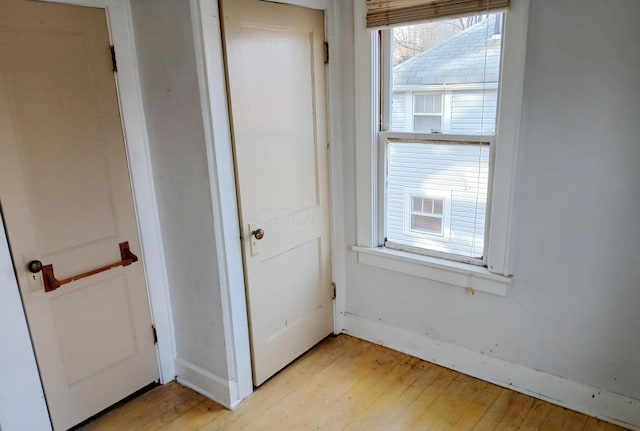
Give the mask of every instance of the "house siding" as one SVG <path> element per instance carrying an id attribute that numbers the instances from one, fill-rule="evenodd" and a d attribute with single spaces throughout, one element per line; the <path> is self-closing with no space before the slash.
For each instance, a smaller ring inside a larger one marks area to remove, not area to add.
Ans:
<path id="1" fill-rule="evenodd" d="M 391 125 L 390 130 L 398 132 L 403 132 L 408 131 L 407 126 L 408 123 L 407 118 L 408 113 L 406 101 L 406 92 L 393 92 L 391 111 Z"/>
<path id="2" fill-rule="evenodd" d="M 495 132 L 495 123 L 497 107 L 497 89 L 479 90 L 455 90 L 445 92 L 451 96 L 450 118 L 445 118 L 444 133 L 461 134 L 490 134 Z M 408 126 L 411 122 L 409 118 L 412 114 L 412 109 L 407 104 L 407 94 L 411 95 L 409 101 L 413 98 L 413 92 L 393 92 L 391 111 L 391 131 L 400 132 L 412 132 Z"/>
<path id="3" fill-rule="evenodd" d="M 437 251 L 477 257 L 482 256 L 483 248 L 485 220 L 484 216 L 487 198 L 489 147 L 483 146 L 394 143 L 389 145 L 387 196 L 387 238 L 389 242 L 418 247 L 426 247 Z M 449 230 L 443 238 L 425 234 L 411 234 L 406 231 L 404 219 L 406 212 L 405 191 L 407 189 L 420 190 L 428 197 L 430 190 L 450 193 L 450 213 L 444 217 L 449 217 Z"/>
<path id="4" fill-rule="evenodd" d="M 495 124 L 497 104 L 497 90 L 462 90 L 462 91 L 452 91 L 451 124 L 451 133 L 471 132 L 492 133 L 495 131 Z"/>

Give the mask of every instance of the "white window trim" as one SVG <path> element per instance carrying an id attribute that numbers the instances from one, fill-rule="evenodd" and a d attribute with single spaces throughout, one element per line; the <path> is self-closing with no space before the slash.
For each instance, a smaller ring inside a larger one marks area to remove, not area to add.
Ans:
<path id="1" fill-rule="evenodd" d="M 498 87 L 497 83 L 484 83 L 480 84 L 476 83 L 471 83 L 467 84 L 441 84 L 419 85 L 414 84 L 408 85 L 397 85 L 393 86 L 393 89 L 398 92 L 437 92 L 467 90 L 486 90 L 497 89 Z"/>
<path id="2" fill-rule="evenodd" d="M 529 0 L 513 0 L 506 17 L 504 30 L 507 35 L 504 42 L 494 160 L 494 168 L 490 178 L 489 211 L 487 215 L 490 222 L 485 250 L 487 268 L 467 269 L 471 281 L 480 281 L 489 276 L 498 278 L 498 282 L 506 285 L 509 281 L 508 275 L 512 274 L 511 239 L 514 207 L 515 170 L 518 152 L 519 126 L 521 115 Z M 380 234 L 380 224 L 378 206 L 385 203 L 378 200 L 381 175 L 378 175 L 378 161 L 381 156 L 377 143 L 379 102 L 379 42 L 377 32 L 366 30 L 365 23 L 366 5 L 364 0 L 356 0 L 354 4 L 356 100 L 356 168 L 357 246 L 352 249 L 359 254 L 360 260 L 369 258 L 363 256 L 377 256 L 379 260 L 388 261 L 387 269 L 403 272 L 439 281 L 434 269 L 449 273 L 453 262 L 401 252 L 405 263 L 408 258 L 413 266 L 429 268 L 429 271 L 416 271 L 407 268 L 406 264 L 396 265 L 397 260 L 395 253 L 379 248 L 384 238 Z M 468 280 L 461 284 L 469 288 Z"/>
<path id="3" fill-rule="evenodd" d="M 492 273 L 485 268 L 476 265 L 412 253 L 406 251 L 386 248 L 377 248 L 354 246 L 350 249 L 358 254 L 358 262 L 365 265 L 411 275 L 449 285 L 465 288 L 471 293 L 482 292 L 505 297 L 507 293 L 507 287 L 511 280 L 510 277 Z"/>

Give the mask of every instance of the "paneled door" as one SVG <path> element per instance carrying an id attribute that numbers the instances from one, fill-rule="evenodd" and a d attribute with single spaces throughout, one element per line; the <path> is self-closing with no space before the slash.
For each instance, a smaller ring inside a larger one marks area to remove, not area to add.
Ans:
<path id="1" fill-rule="evenodd" d="M 65 430 L 158 379 L 159 375 L 146 285 L 116 90 L 106 15 L 104 9 L 17 0 L 1 0 L 0 5 L 0 199 L 13 259 L 54 430 Z"/>
<path id="2" fill-rule="evenodd" d="M 254 385 L 260 384 L 333 331 L 333 296 L 330 261 L 330 227 L 324 36 L 324 15 L 322 11 L 255 0 L 222 0 L 222 10 L 239 202 L 249 314 Z"/>

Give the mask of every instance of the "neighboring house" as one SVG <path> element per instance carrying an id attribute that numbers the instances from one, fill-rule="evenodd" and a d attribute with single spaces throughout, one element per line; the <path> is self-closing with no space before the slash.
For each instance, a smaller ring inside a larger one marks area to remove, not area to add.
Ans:
<path id="1" fill-rule="evenodd" d="M 387 221 L 387 238 L 389 242 L 475 258 L 482 258 L 487 194 L 489 151 L 488 146 L 472 145 L 438 145 L 394 144 L 389 147 L 388 160 Z M 501 45 L 501 14 L 491 15 L 485 20 L 396 66 L 393 71 L 393 93 L 391 127 L 392 132 L 411 132 L 493 136 L 495 128 Z"/>
<path id="2" fill-rule="evenodd" d="M 396 66 L 393 71 L 393 96 L 391 130 L 399 132 L 438 132 L 456 134 L 494 134 L 501 47 L 501 15 L 497 14 L 461 32 L 441 43 Z"/>

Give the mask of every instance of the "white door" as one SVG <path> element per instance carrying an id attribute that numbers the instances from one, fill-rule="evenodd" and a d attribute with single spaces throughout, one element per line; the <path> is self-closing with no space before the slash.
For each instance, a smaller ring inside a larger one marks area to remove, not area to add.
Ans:
<path id="1" fill-rule="evenodd" d="M 56 430 L 67 429 L 141 388 L 157 380 L 159 375 L 143 266 L 138 234 L 118 104 L 105 11 L 101 9 L 17 0 L 1 0 L 0 8 L 0 199 L 13 259 L 52 422 Z M 41 261 L 46 270 L 32 274 L 27 268 L 30 261 Z"/>
<path id="2" fill-rule="evenodd" d="M 324 19 L 322 11 L 255 0 L 223 0 L 222 7 L 230 102 L 243 240 L 250 327 L 254 385 L 260 384 L 333 331 L 333 296 L 330 261 L 330 229 L 324 47 Z"/>

